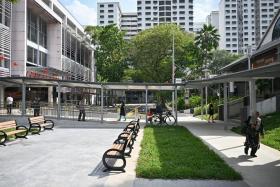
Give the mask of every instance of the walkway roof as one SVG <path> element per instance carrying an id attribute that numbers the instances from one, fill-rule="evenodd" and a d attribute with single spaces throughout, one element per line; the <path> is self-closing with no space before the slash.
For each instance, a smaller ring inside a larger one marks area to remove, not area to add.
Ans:
<path id="1" fill-rule="evenodd" d="M 273 78 L 280 77 L 280 63 L 275 63 L 266 66 L 249 70 L 242 71 L 235 73 L 225 74 L 208 79 L 196 80 L 188 81 L 185 83 L 178 84 L 162 83 L 126 83 L 118 82 L 102 83 L 66 80 L 37 79 L 25 77 L 0 77 L 0 85 L 7 86 L 18 86 L 24 83 L 28 86 L 28 85 L 41 86 L 56 86 L 61 85 L 61 87 L 82 88 L 101 89 L 102 85 L 104 89 L 121 90 L 146 90 L 146 86 L 148 90 L 171 91 L 175 89 L 177 85 L 177 89 L 181 89 L 185 87 L 190 88 L 201 88 L 211 84 L 224 83 L 229 82 L 248 81 L 254 79 L 269 79 Z"/>
<path id="2" fill-rule="evenodd" d="M 183 83 L 179 84 L 161 83 L 126 83 L 118 82 L 102 83 L 90 82 L 70 80 L 61 80 L 45 79 L 41 79 L 25 77 L 1 77 L 0 80 L 0 85 L 8 86 L 18 86 L 23 84 L 24 82 L 28 87 L 28 85 L 41 86 L 56 86 L 61 85 L 61 87 L 82 88 L 101 89 L 102 85 L 104 89 L 123 90 L 145 90 L 147 86 L 149 91 L 150 90 L 166 91 L 170 91 L 175 89 L 175 85 L 179 89 L 183 88 L 184 84 Z"/>
<path id="3" fill-rule="evenodd" d="M 186 83 L 186 87 L 191 88 L 201 88 L 208 85 L 213 84 L 230 82 L 247 81 L 254 79 L 269 79 L 273 78 L 280 77 L 280 63 L 276 63 L 254 69 L 237 72 L 235 73 L 225 74 L 211 78 L 212 79 L 206 79 L 190 81 Z"/>

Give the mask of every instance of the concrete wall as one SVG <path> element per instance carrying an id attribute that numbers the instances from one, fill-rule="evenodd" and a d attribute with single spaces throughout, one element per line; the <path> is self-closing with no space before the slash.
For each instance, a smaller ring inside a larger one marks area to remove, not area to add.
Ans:
<path id="1" fill-rule="evenodd" d="M 62 70 L 62 25 L 59 23 L 52 23 L 47 25 L 47 33 L 48 37 L 47 41 L 48 47 L 48 53 L 47 66 L 49 66 L 59 70 Z"/>
<path id="2" fill-rule="evenodd" d="M 272 97 L 272 98 L 267 99 L 261 102 L 258 102 L 257 105 L 257 111 L 260 112 L 261 115 L 263 115 L 271 113 L 276 112 L 276 97 Z"/>
<path id="3" fill-rule="evenodd" d="M 27 42 L 26 36 L 27 28 L 26 23 L 27 23 L 26 0 L 21 0 L 14 4 L 12 10 L 13 8 L 12 15 L 12 42 L 11 47 L 12 45 L 11 56 L 11 63 L 12 61 L 11 70 L 11 74 L 17 76 L 25 76 L 26 74 L 26 65 L 25 67 L 27 51 L 26 53 L 27 47 L 25 46 L 27 46 L 26 42 Z"/>

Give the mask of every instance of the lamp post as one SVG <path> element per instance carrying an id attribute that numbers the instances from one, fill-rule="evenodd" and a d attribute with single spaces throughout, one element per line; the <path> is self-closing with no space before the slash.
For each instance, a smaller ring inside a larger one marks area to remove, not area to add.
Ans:
<path id="1" fill-rule="evenodd" d="M 174 32 L 172 32 L 172 83 L 175 84 L 175 47 L 174 36 Z M 175 95 L 173 90 L 172 95 L 172 113 L 174 114 Z"/>

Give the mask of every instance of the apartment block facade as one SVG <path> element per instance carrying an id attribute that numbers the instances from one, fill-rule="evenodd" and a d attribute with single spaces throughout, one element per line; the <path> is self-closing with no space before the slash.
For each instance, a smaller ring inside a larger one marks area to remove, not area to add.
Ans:
<path id="1" fill-rule="evenodd" d="M 111 24 L 116 24 L 120 29 L 121 25 L 122 12 L 121 10 L 120 3 L 118 2 L 97 2 L 97 25 L 102 26 L 110 25 Z"/>
<path id="2" fill-rule="evenodd" d="M 279 0 L 221 0 L 219 6 L 219 32 L 221 37 L 220 42 L 220 48 L 227 50 L 234 53 L 243 53 L 246 49 L 247 46 L 252 46 L 252 48 L 255 48 L 266 31 L 270 23 L 278 9 L 280 4 Z"/>
<path id="3" fill-rule="evenodd" d="M 211 25 L 215 27 L 215 28 L 219 30 L 219 11 L 212 11 L 206 18 L 206 23 L 207 25 Z"/>
<path id="4" fill-rule="evenodd" d="M 25 77 L 37 78 L 70 80 L 89 81 L 95 81 L 95 73 L 94 50 L 89 36 L 84 31 L 84 29 L 68 11 L 58 0 L 20 0 L 13 4 L 5 0 L 0 2 L 0 54 L 0 76 Z M 38 94 L 48 94 L 50 99 L 54 93 L 52 87 L 37 88 Z M 10 92 L 15 89 L 3 88 Z M 4 90 L 1 86 L 1 92 Z"/>
<path id="5" fill-rule="evenodd" d="M 138 27 L 138 30 L 141 31 L 146 29 L 151 28 L 156 25 L 163 23 L 175 23 L 180 26 L 183 30 L 188 31 L 193 31 L 193 25 L 194 27 L 193 18 L 193 0 L 137 0 Z"/>
<path id="6" fill-rule="evenodd" d="M 122 14 L 121 23 L 121 30 L 125 32 L 125 36 L 124 39 L 126 40 L 130 40 L 133 36 L 137 35 L 138 31 L 137 18 L 137 13 L 124 13 Z"/>

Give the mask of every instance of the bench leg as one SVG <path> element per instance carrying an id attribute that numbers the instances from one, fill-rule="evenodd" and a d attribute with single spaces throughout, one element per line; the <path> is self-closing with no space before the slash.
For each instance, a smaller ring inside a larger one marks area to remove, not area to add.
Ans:
<path id="1" fill-rule="evenodd" d="M 8 136 L 7 135 L 4 131 L 0 131 L 0 134 L 1 132 L 3 137 L 0 139 L 0 145 L 6 146 L 5 142 L 8 140 Z M 3 139 L 3 140 L 2 141 L 2 139 Z"/>

